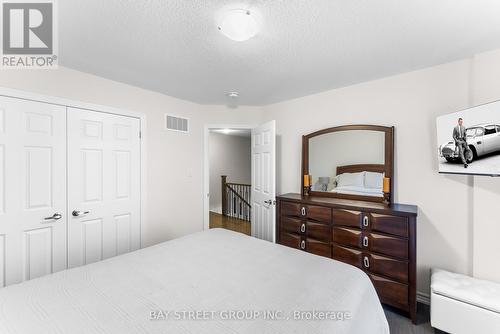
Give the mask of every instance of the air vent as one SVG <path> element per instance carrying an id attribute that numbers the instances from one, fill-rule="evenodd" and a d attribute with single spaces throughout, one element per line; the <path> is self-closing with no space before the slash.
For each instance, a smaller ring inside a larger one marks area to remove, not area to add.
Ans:
<path id="1" fill-rule="evenodd" d="M 170 115 L 165 115 L 165 121 L 166 129 L 176 131 L 183 132 L 187 133 L 189 128 L 188 125 L 189 121 L 188 119 Z"/>

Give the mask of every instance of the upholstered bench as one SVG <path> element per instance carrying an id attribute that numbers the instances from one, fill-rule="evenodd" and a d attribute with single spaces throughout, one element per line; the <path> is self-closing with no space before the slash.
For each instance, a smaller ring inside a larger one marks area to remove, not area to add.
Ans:
<path id="1" fill-rule="evenodd" d="M 434 328 L 454 334 L 468 333 L 500 333 L 500 284 L 453 273 L 438 269 L 433 269 L 431 277 L 431 324 Z"/>

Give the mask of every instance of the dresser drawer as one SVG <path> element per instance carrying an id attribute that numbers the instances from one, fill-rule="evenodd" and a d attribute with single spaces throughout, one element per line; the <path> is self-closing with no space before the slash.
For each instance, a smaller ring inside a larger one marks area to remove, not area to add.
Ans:
<path id="1" fill-rule="evenodd" d="M 345 228 L 341 227 L 334 227 L 332 230 L 332 241 L 338 244 L 357 248 L 361 248 L 362 233 L 361 230 Z"/>
<path id="2" fill-rule="evenodd" d="M 285 232 L 292 233 L 300 235 L 305 236 L 324 242 L 329 243 L 330 241 L 330 226 L 325 224 L 309 221 L 301 220 L 297 218 L 287 217 L 281 217 L 281 230 Z"/>
<path id="3" fill-rule="evenodd" d="M 280 244 L 290 247 L 306 251 L 310 253 L 318 255 L 327 257 L 331 257 L 331 247 L 330 243 L 317 240 L 310 238 L 304 238 L 299 235 L 285 232 L 280 232 Z"/>
<path id="4" fill-rule="evenodd" d="M 284 201 L 285 202 L 281 202 L 281 215 L 300 217 L 301 217 L 301 209 L 302 205 L 299 203 L 292 202 L 288 202 Z"/>
<path id="5" fill-rule="evenodd" d="M 298 217 L 304 218 L 324 223 L 329 225 L 331 221 L 331 213 L 332 209 L 327 207 L 318 206 L 312 205 L 303 205 L 299 203 L 289 202 L 281 202 L 281 213 L 282 215 Z"/>
<path id="6" fill-rule="evenodd" d="M 306 223 L 297 218 L 282 216 L 281 219 L 281 227 L 282 231 L 284 231 L 297 234 L 305 234 L 306 230 Z"/>
<path id="7" fill-rule="evenodd" d="M 332 217 L 331 219 L 332 213 L 332 209 L 327 207 L 309 205 L 305 207 L 306 211 L 306 216 L 309 220 L 310 219 L 328 224 L 330 224 Z"/>
<path id="8" fill-rule="evenodd" d="M 405 217 L 386 215 L 380 214 L 369 213 L 365 214 L 367 222 L 371 231 L 376 231 L 393 235 L 407 238 L 409 234 L 408 225 L 408 219 Z"/>
<path id="9" fill-rule="evenodd" d="M 333 244 L 332 249 L 332 257 L 336 260 L 346 263 L 350 264 L 359 268 L 362 268 L 362 264 L 361 266 L 363 256 L 361 251 L 348 248 Z"/>
<path id="10" fill-rule="evenodd" d="M 309 238 L 307 238 L 305 247 L 307 252 L 318 255 L 327 257 L 331 257 L 331 247 L 329 243 L 321 242 L 320 241 Z"/>
<path id="11" fill-rule="evenodd" d="M 375 274 L 379 274 L 390 278 L 403 283 L 408 283 L 408 262 L 404 261 L 401 261 L 373 254 L 365 254 L 363 257 L 363 266 L 365 270 Z"/>
<path id="12" fill-rule="evenodd" d="M 408 289 L 408 285 L 396 282 L 373 274 L 368 274 L 376 290 L 378 295 L 381 302 L 407 311 L 409 310 Z"/>
<path id="13" fill-rule="evenodd" d="M 352 227 L 361 228 L 362 213 L 358 211 L 354 211 L 338 209 L 333 209 L 332 217 L 333 225 L 338 226 L 345 226 Z"/>
<path id="14" fill-rule="evenodd" d="M 302 239 L 299 235 L 283 232 L 281 232 L 280 235 L 280 244 L 290 247 L 300 249 L 301 247 L 301 243 Z"/>
<path id="15" fill-rule="evenodd" d="M 308 221 L 307 220 L 306 225 L 307 237 L 315 239 L 322 242 L 330 243 L 330 235 L 331 227 L 322 223 L 319 223 Z"/>
<path id="16" fill-rule="evenodd" d="M 394 237 L 373 233 L 369 233 L 367 236 L 368 240 L 364 240 L 364 245 L 368 245 L 368 249 L 373 252 L 395 257 L 406 260 L 408 259 L 408 240 L 400 238 Z"/>

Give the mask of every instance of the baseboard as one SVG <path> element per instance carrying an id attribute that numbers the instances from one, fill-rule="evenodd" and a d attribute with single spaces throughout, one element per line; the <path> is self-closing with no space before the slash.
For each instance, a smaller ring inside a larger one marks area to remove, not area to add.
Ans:
<path id="1" fill-rule="evenodd" d="M 416 296 L 417 302 L 422 303 L 428 305 L 430 305 L 430 295 L 426 293 L 421 292 L 417 292 Z"/>

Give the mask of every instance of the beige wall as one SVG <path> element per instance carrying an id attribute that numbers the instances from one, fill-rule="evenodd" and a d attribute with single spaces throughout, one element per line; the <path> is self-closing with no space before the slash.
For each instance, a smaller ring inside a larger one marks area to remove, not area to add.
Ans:
<path id="1" fill-rule="evenodd" d="M 500 282 L 500 259 L 497 257 L 500 256 L 500 210 L 498 209 L 500 202 L 500 178 L 480 177 L 475 177 L 472 195 L 473 203 L 473 219 L 472 240 L 474 245 L 473 260 L 473 272 L 474 276 L 495 281 Z M 500 99 L 500 50 L 474 56 L 474 65 L 471 77 L 471 100 L 474 105 L 482 104 L 488 102 Z"/>
<path id="2" fill-rule="evenodd" d="M 210 198 L 210 211 L 222 213 L 221 206 L 221 175 L 227 175 L 227 182 L 247 184 L 251 184 L 251 141 L 250 137 L 246 137 L 209 132 L 209 160 L 210 182 L 209 186 Z"/>
<path id="3" fill-rule="evenodd" d="M 436 116 L 453 112 L 473 105 L 479 98 L 471 100 L 471 94 L 482 97 L 478 103 L 500 98 L 500 87 L 485 96 L 484 90 L 499 87 L 500 56 L 480 56 L 435 67 L 322 93 L 264 107 L 266 119 L 275 119 L 277 123 L 278 141 L 278 193 L 298 192 L 300 187 L 300 173 L 301 135 L 326 127 L 348 124 L 365 124 L 394 125 L 396 129 L 395 176 L 396 202 L 419 205 L 418 232 L 418 292 L 429 293 L 429 268 L 439 267 L 461 273 L 472 274 L 474 265 L 474 272 L 483 276 L 493 276 L 485 273 L 483 263 L 492 263 L 499 252 L 498 246 L 479 246 L 484 241 L 492 243 L 494 237 L 486 235 L 486 230 L 495 224 L 500 225 L 492 216 L 494 202 L 500 200 L 498 182 L 495 189 L 488 178 L 475 177 L 476 187 L 472 187 L 473 177 L 467 176 L 438 174 L 435 150 L 436 144 L 436 133 L 435 124 Z M 490 71 L 490 63 L 495 64 L 496 75 Z"/>
<path id="4" fill-rule="evenodd" d="M 203 106 L 80 72 L 61 67 L 57 70 L 18 70 L 0 71 L 0 86 L 53 96 L 145 113 L 147 125 L 146 137 L 147 143 L 147 221 L 142 224 L 143 247 L 149 245 L 201 230 L 203 229 L 203 158 L 204 124 L 256 124 L 260 118 L 260 108 L 243 107 L 236 109 L 229 109 L 223 106 Z M 190 134 L 185 134 L 163 130 L 165 112 L 190 118 Z"/>

